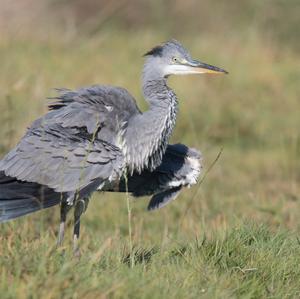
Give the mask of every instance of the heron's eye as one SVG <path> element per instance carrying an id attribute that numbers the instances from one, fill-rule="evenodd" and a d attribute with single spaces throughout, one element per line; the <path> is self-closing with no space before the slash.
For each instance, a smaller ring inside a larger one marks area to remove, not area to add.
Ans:
<path id="1" fill-rule="evenodd" d="M 173 63 L 177 63 L 179 61 L 177 57 L 173 57 L 172 59 Z"/>

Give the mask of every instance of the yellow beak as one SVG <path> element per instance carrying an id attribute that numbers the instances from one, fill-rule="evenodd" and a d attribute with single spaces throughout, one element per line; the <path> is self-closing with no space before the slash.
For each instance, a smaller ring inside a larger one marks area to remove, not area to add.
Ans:
<path id="1" fill-rule="evenodd" d="M 196 60 L 191 60 L 193 61 L 187 61 L 186 66 L 189 66 L 191 71 L 193 71 L 196 73 L 206 73 L 223 74 L 227 74 L 229 73 L 225 70 L 218 67 L 201 62 Z"/>

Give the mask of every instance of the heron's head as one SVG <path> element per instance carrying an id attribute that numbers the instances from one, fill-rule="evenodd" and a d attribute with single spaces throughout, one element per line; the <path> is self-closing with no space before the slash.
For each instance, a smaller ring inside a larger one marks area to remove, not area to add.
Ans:
<path id="1" fill-rule="evenodd" d="M 159 72 L 161 76 L 167 77 L 170 75 L 178 75 L 197 74 L 208 73 L 227 74 L 228 72 L 223 69 L 193 59 L 189 53 L 177 40 L 172 40 L 155 47 L 145 54 L 147 58 L 145 66 L 145 69 L 152 70 L 152 71 Z"/>

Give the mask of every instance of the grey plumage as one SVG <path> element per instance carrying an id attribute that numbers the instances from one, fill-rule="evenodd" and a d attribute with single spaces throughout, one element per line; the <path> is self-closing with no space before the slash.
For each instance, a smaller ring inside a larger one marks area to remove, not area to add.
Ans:
<path id="1" fill-rule="evenodd" d="M 0 188 L 1 192 L 0 199 L 0 222 L 4 222 L 36 211 L 56 205 L 60 203 L 60 201 L 65 199 L 63 194 L 55 192 L 54 190 L 42 185 L 35 183 L 27 182 L 18 180 L 15 178 L 5 175 L 2 170 L 0 173 Z"/>
<path id="2" fill-rule="evenodd" d="M 184 187 L 190 187 L 191 185 L 195 185 L 200 174 L 202 167 L 201 163 L 202 159 L 201 153 L 194 149 L 188 147 L 182 144 L 176 144 L 172 145 L 168 145 L 165 153 L 163 156 L 161 164 L 152 171 L 146 169 L 140 173 L 136 172 L 127 177 L 127 191 L 136 197 L 154 195 L 150 201 L 148 208 L 154 204 L 150 204 L 156 202 L 158 198 L 162 199 L 167 204 L 169 200 L 163 199 L 165 198 L 173 199 L 175 196 L 175 191 L 178 196 L 180 190 Z M 112 187 L 106 186 L 102 187 L 104 191 L 111 191 L 126 192 L 126 181 L 123 177 L 117 186 Z M 154 207 L 159 209 L 163 205 L 159 205 Z M 174 194 L 171 198 L 170 194 Z"/>
<path id="3" fill-rule="evenodd" d="M 160 207 L 164 205 L 177 195 L 183 186 L 194 184 L 200 170 L 199 157 L 199 153 L 182 145 L 167 145 L 175 125 L 177 112 L 177 99 L 174 92 L 167 86 L 168 75 L 210 72 L 225 72 L 224 70 L 193 60 L 188 52 L 179 42 L 172 40 L 152 49 L 147 53 L 142 78 L 143 94 L 150 107 L 143 113 L 139 110 L 133 97 L 124 88 L 109 86 L 93 86 L 73 91 L 64 89 L 58 90 L 58 96 L 52 99 L 49 105 L 49 112 L 34 122 L 20 141 L 0 162 L 0 210 L 0 222 L 45 207 L 53 206 L 61 200 L 61 229 L 62 235 L 67 210 L 65 203 L 75 206 L 76 223 L 74 228 L 75 242 L 78 238 L 80 214 L 87 208 L 77 208 L 82 204 L 75 204 L 79 201 L 87 204 L 89 195 L 97 189 L 104 191 L 118 185 L 120 189 L 115 191 L 124 191 L 122 184 L 125 174 L 129 175 L 129 190 L 136 196 L 154 194 L 148 209 Z M 37 193 L 42 188 L 47 191 L 42 199 Z M 16 193 L 11 193 L 9 185 L 19 189 Z M 58 194 L 62 196 L 58 201 Z M 12 179 L 12 184 L 7 182 Z"/>
<path id="4" fill-rule="evenodd" d="M 50 107 L 51 111 L 41 118 L 34 122 L 20 142 L 0 163 L 0 167 L 7 175 L 31 182 L 35 182 L 50 187 L 59 192 L 70 192 L 70 196 L 75 192 L 87 186 L 95 180 L 99 180 L 99 184 L 103 181 L 121 176 L 124 165 L 124 158 L 121 150 L 117 145 L 117 140 L 120 129 L 120 123 L 127 121 L 129 117 L 139 112 L 134 101 L 124 89 L 105 86 L 98 86 L 82 89 L 77 92 L 64 91 Z M 106 104 L 115 108 L 111 111 L 106 110 Z"/>
<path id="5" fill-rule="evenodd" d="M 136 172 L 127 177 L 127 190 L 125 183 L 125 178 L 123 177 L 119 180 L 108 182 L 99 189 L 99 191 L 118 192 L 126 192 L 126 190 L 135 197 L 149 196 L 153 196 L 149 203 L 148 209 L 162 208 L 162 204 L 155 204 L 159 198 L 166 205 L 172 198 L 168 195 L 176 192 L 176 196 L 183 187 L 188 187 L 196 183 L 201 171 L 201 154 L 194 149 L 189 148 L 181 144 L 174 145 L 168 145 L 167 149 L 163 157 L 161 164 L 153 171 L 145 170 L 140 173 Z M 59 204 L 61 200 L 67 200 L 68 196 L 68 192 L 57 192 L 50 188 L 40 184 L 22 181 L 4 174 L 4 172 L 0 172 L 0 188 L 1 192 L 0 207 L 0 222 L 4 222 L 27 214 Z"/>

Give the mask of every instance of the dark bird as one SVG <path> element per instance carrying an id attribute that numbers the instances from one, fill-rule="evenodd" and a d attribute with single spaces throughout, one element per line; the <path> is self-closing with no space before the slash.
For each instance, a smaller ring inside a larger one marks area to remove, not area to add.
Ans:
<path id="1" fill-rule="evenodd" d="M 74 206 L 74 250 L 77 250 L 81 215 L 86 209 L 90 195 L 97 190 L 101 191 L 128 192 L 136 196 L 153 195 L 148 206 L 149 210 L 160 208 L 176 197 L 183 187 L 195 184 L 201 169 L 199 152 L 180 144 L 167 145 L 175 124 L 177 112 L 177 99 L 175 94 L 167 85 L 167 76 L 206 73 L 228 73 L 224 70 L 192 59 L 187 50 L 178 41 L 172 40 L 154 48 L 145 54 L 146 60 L 143 71 L 142 82 L 143 93 L 150 109 L 142 113 L 137 106 L 133 97 L 124 88 L 102 85 L 82 88 L 76 91 L 61 89 L 57 97 L 52 100 L 49 106 L 49 112 L 34 122 L 17 145 L 0 162 L 0 223 L 30 213 L 59 204 L 61 205 L 61 222 L 59 231 L 58 244 L 62 243 L 67 212 Z"/>

